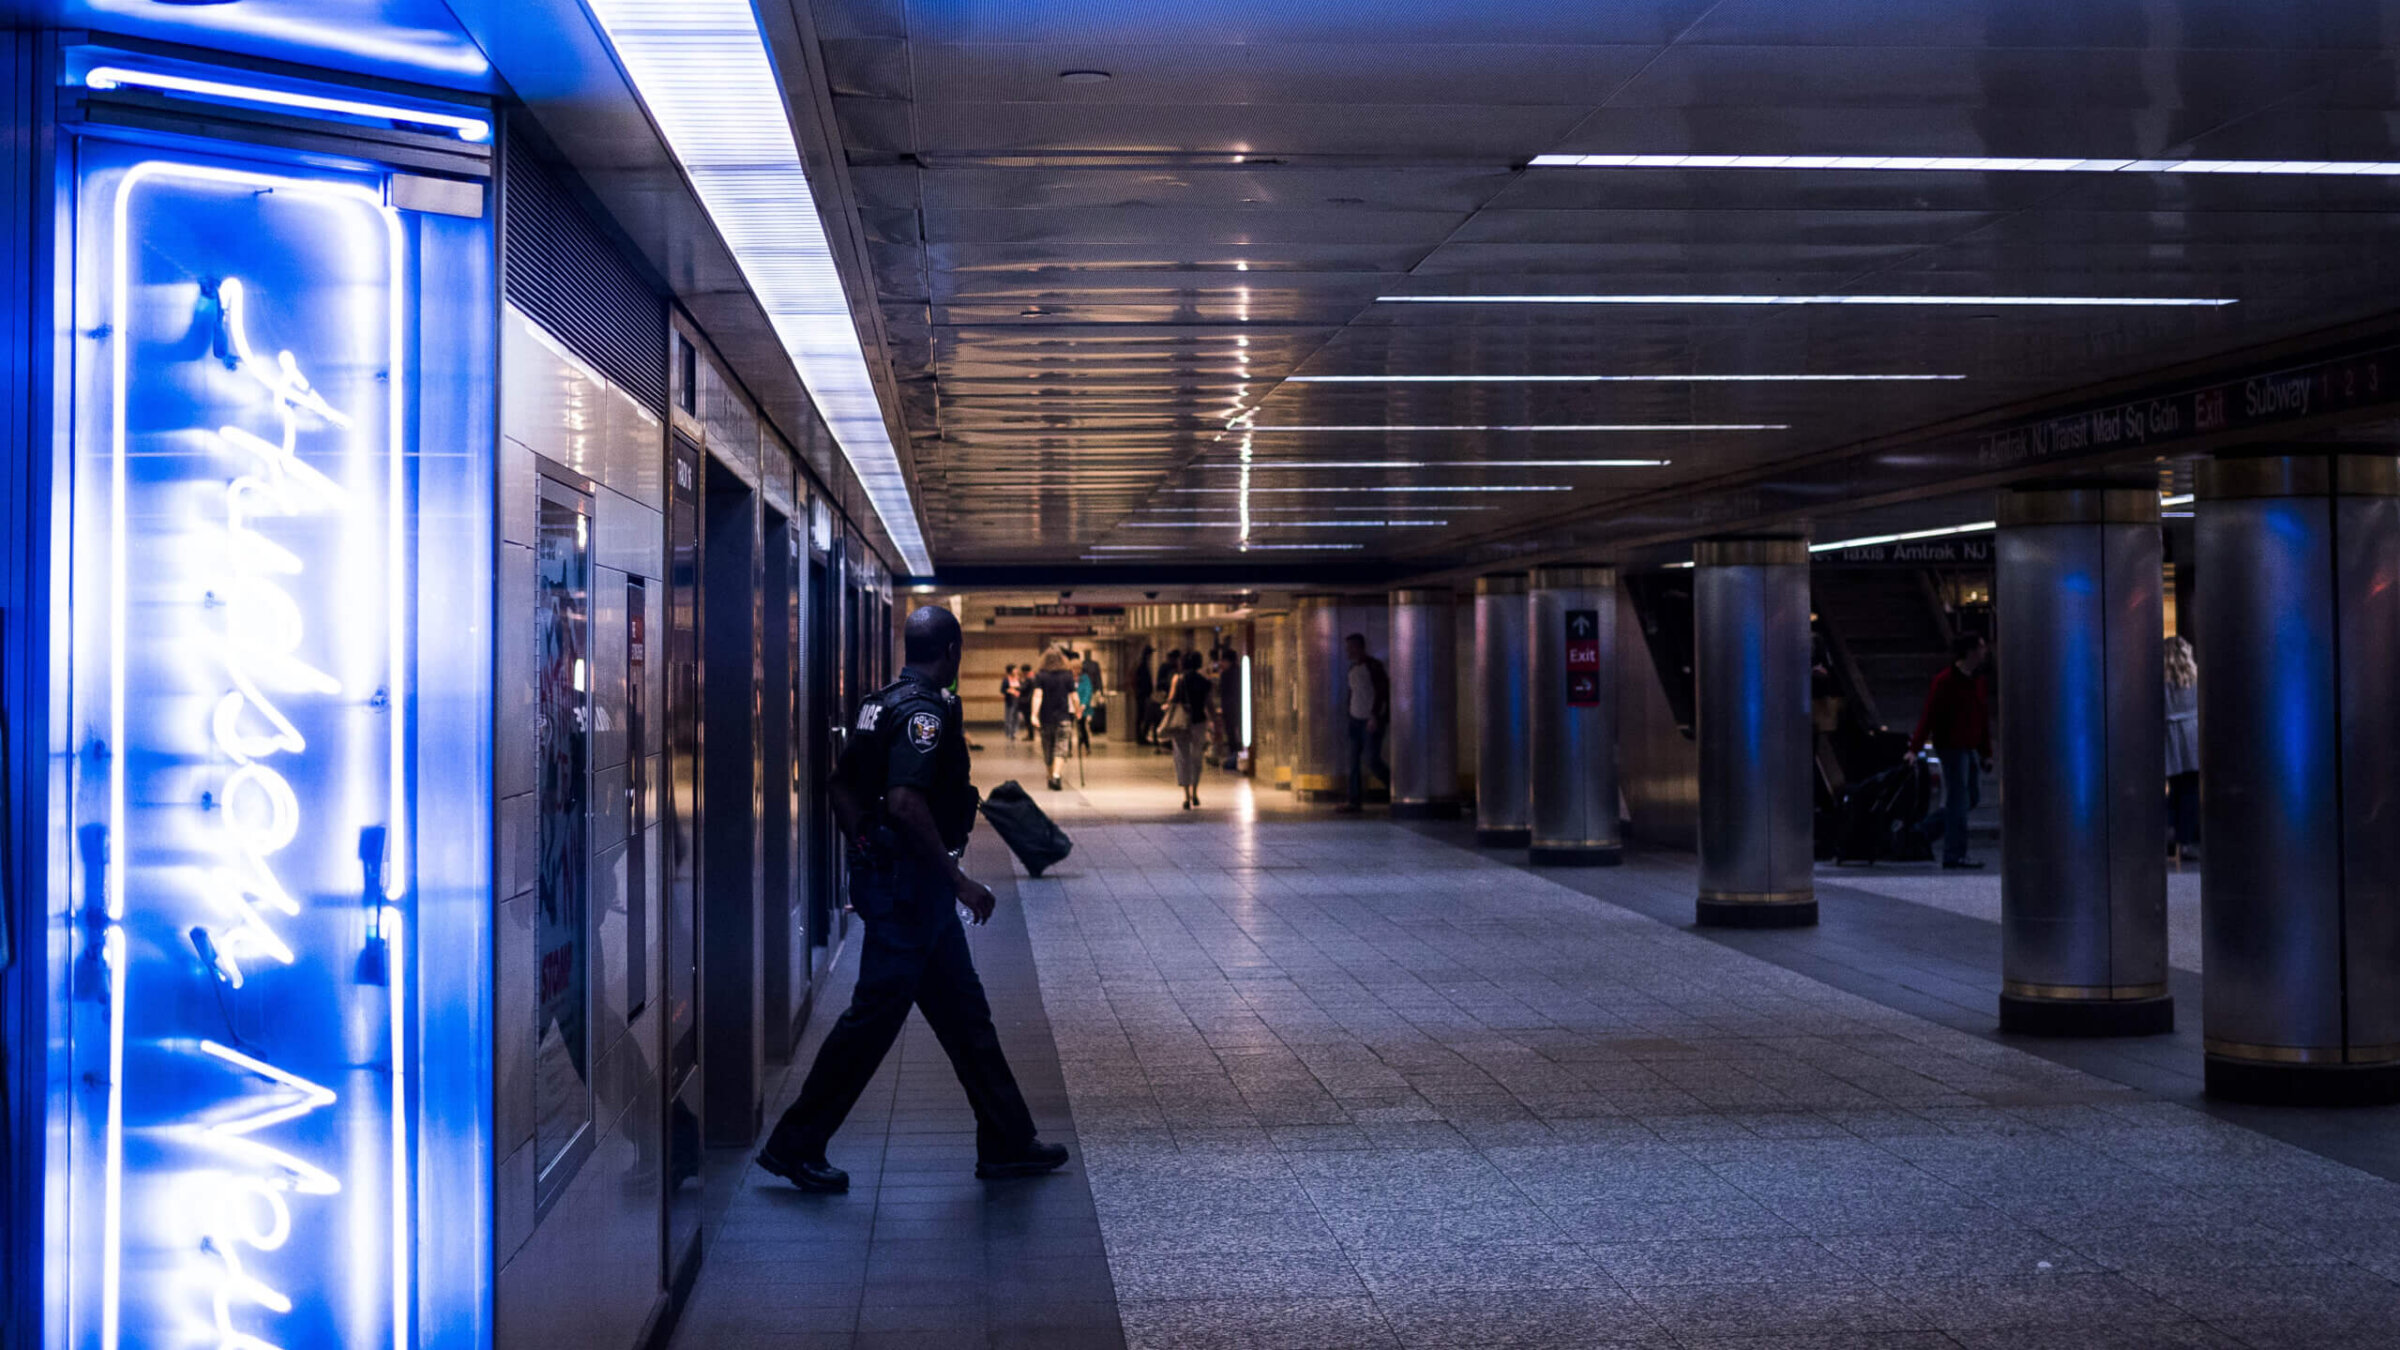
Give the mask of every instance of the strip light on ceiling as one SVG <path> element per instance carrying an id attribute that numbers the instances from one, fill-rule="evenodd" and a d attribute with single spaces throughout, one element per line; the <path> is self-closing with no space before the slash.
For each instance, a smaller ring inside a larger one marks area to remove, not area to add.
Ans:
<path id="1" fill-rule="evenodd" d="M 1788 430 L 1788 424 L 1475 424 L 1449 425 L 1256 425 L 1244 422 L 1232 424 L 1233 430 L 1245 433 L 1434 433 L 1457 432 L 1568 432 L 1593 433 L 1758 432 Z"/>
<path id="2" fill-rule="evenodd" d="M 1939 172 L 2158 174 L 2261 176 L 2400 176 L 2400 162 L 2368 161 L 2177 159 L 1817 155 L 1544 154 L 1530 160 L 1533 168 L 1728 169 Z"/>
<path id="3" fill-rule="evenodd" d="M 1507 485 L 1476 484 L 1472 485 L 1369 485 L 1338 487 L 1195 488 L 1183 487 L 1165 489 L 1167 493 L 1183 495 L 1264 493 L 1285 494 L 1341 493 L 1348 494 L 1402 493 L 1536 492 L 1560 492 L 1573 490 L 1571 485 Z"/>
<path id="4" fill-rule="evenodd" d="M 1769 383 L 1959 381 L 1968 378 L 1962 374 L 1861 373 L 1857 374 L 1600 374 L 1578 375 L 1480 374 L 1385 375 L 1296 375 L 1287 377 L 1287 383 L 1367 384 L 1526 383 Z"/>
<path id="5" fill-rule="evenodd" d="M 1420 519 L 1330 519 L 1293 521 L 1281 520 L 1247 523 L 1237 518 L 1229 520 L 1133 521 L 1123 522 L 1123 528 L 1153 529 L 1280 528 L 1371 528 L 1382 529 L 1444 527 L 1450 523 L 1446 520 Z"/>
<path id="6" fill-rule="evenodd" d="M 1474 468 L 1652 468 L 1669 466 L 1672 461 L 1660 459 L 1453 459 L 1449 460 L 1319 460 L 1297 461 L 1257 460 L 1247 465 L 1213 464 L 1204 466 L 1215 470 L 1250 468 L 1261 471 L 1278 470 Z"/>
<path id="7" fill-rule="evenodd" d="M 1951 536 L 1988 531 L 1996 528 L 1996 521 L 1979 521 L 1955 526 L 1861 537 L 1810 544 L 1810 553 L 1821 553 L 1846 549 Z"/>
<path id="8" fill-rule="evenodd" d="M 889 436 L 858 335 L 788 120 L 781 88 L 749 0 L 588 0 L 619 59 L 732 253 L 907 567 L 920 576 L 933 570 L 902 469 Z"/>
<path id="9" fill-rule="evenodd" d="M 1378 295 L 1379 303 L 1476 304 L 1545 304 L 1656 306 L 1926 306 L 1992 308 L 2058 307 L 2223 307 L 2238 303 L 2237 299 L 2206 297 L 1840 294 L 1696 294 L 1424 295 Z"/>

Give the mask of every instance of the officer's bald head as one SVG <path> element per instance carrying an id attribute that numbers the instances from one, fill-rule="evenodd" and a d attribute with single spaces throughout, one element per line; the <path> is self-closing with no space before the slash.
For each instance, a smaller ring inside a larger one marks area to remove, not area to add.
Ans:
<path id="1" fill-rule="evenodd" d="M 910 665 L 928 668 L 939 676 L 938 683 L 946 684 L 955 677 L 958 658 L 963 641 L 962 629 L 956 617 L 944 607 L 926 605 L 909 614 L 904 627 L 904 657 Z"/>

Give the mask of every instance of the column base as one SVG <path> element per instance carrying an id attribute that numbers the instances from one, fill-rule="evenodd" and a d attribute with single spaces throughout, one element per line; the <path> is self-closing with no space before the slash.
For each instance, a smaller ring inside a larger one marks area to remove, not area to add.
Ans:
<path id="1" fill-rule="evenodd" d="M 1516 849 L 1530 847 L 1531 833 L 1529 827 L 1486 828 L 1478 827 L 1474 841 L 1479 848 Z"/>
<path id="2" fill-rule="evenodd" d="M 1447 801 L 1409 802 L 1394 801 L 1391 806 L 1390 817 L 1396 820 L 1420 819 L 1425 820 L 1445 820 L 1459 818 L 1461 805 L 1455 800 Z"/>
<path id="3" fill-rule="evenodd" d="M 2205 1059 L 2205 1089 L 2208 1096 L 2223 1100 L 2265 1105 L 2314 1106 L 2367 1106 L 2400 1103 L 2400 1064 L 2346 1065 L 2278 1063 L 2210 1056 Z"/>
<path id="4" fill-rule="evenodd" d="M 2112 1037 L 2162 1035 L 2174 1031 L 2174 1009 L 2172 996 L 2136 999 L 2041 999 L 2002 993 L 1999 1002 L 1999 1025 L 2002 1032 L 2045 1037 Z"/>
<path id="5" fill-rule="evenodd" d="M 1599 867 L 1620 865 L 1622 861 L 1622 846 L 1557 847 L 1534 844 L 1530 846 L 1529 860 L 1532 865 L 1546 867 Z"/>
<path id="6" fill-rule="evenodd" d="M 1816 926 L 1819 921 L 1818 903 L 1812 895 L 1783 899 L 1738 900 L 1714 898 L 1704 895 L 1696 901 L 1696 921 L 1699 926 L 1741 928 L 1777 928 Z"/>

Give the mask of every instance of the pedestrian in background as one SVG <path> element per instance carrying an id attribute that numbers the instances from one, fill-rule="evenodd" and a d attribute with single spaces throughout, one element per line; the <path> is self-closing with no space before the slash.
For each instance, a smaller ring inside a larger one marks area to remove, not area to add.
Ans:
<path id="1" fill-rule="evenodd" d="M 2165 762 L 2172 833 L 2170 855 L 2177 862 L 2198 857 L 2200 760 L 2197 733 L 2197 669 L 2192 645 L 2178 634 L 2166 639 L 2164 658 L 2166 723 L 2165 730 Z"/>
<path id="2" fill-rule="evenodd" d="M 1369 654 L 1363 634 L 1348 634 L 1344 644 L 1348 667 L 1344 705 L 1349 727 L 1350 746 L 1349 797 L 1337 812 L 1355 815 L 1363 809 L 1366 772 L 1371 769 L 1378 778 L 1388 784 L 1392 775 L 1383 753 L 1384 737 L 1391 713 L 1389 676 L 1383 663 Z"/>
<path id="3" fill-rule="evenodd" d="M 1133 663 L 1131 677 L 1132 705 L 1129 711 L 1133 721 L 1130 731 L 1133 739 L 1138 743 L 1146 744 L 1150 738 L 1151 710 L 1155 685 L 1151 668 L 1154 650 L 1146 643 Z"/>
<path id="4" fill-rule="evenodd" d="M 1004 703 L 1004 737 L 1011 742 L 1017 739 L 1022 710 L 1023 682 L 1018 664 L 1010 663 L 1005 668 L 1000 687 Z"/>
<path id="5" fill-rule="evenodd" d="M 1075 677 L 1062 650 L 1053 647 L 1043 654 L 1031 690 L 1031 714 L 1048 774 L 1048 789 L 1061 791 L 1067 755 L 1073 748 L 1072 729 L 1078 710 Z"/>
<path id="6" fill-rule="evenodd" d="M 1183 810 L 1199 807 L 1198 788 L 1204 763 L 1207 709 L 1211 682 L 1202 671 L 1201 655 L 1195 650 L 1188 661 L 1177 661 L 1166 689 L 1163 727 L 1172 749 L 1176 780 L 1184 792 Z"/>
<path id="7" fill-rule="evenodd" d="M 1151 741 L 1157 754 L 1168 754 L 1172 744 L 1166 733 L 1165 724 L 1168 706 L 1167 688 L 1170 672 L 1180 672 L 1184 664 L 1184 653 L 1179 649 L 1170 649 L 1161 659 L 1151 718 L 1152 730 Z"/>
<path id="8" fill-rule="evenodd" d="M 1934 675 L 1910 745 L 1930 748 L 1942 767 L 1943 793 L 1941 804 L 1918 827 L 1931 843 L 1939 830 L 1941 864 L 1946 870 L 1981 868 L 1982 861 L 1968 859 L 1968 814 L 1979 801 L 1981 773 L 1991 757 L 1988 693 L 1980 674 L 1990 651 L 1982 635 L 1967 633 L 1952 640 L 1952 661 Z"/>
<path id="9" fill-rule="evenodd" d="M 1079 707 L 1076 723 L 1077 742 L 1081 750 L 1088 751 L 1090 747 L 1090 717 L 1102 692 L 1101 667 L 1094 654 L 1087 649 L 1082 658 L 1077 680 Z"/>

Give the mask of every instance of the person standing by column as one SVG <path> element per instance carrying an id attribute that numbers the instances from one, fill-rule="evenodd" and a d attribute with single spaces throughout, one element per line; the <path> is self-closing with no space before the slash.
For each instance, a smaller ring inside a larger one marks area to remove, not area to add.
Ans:
<path id="1" fill-rule="evenodd" d="M 2193 647 L 2178 634 L 2166 639 L 2164 666 L 2166 706 L 2165 763 L 2172 834 L 2171 857 L 2178 862 L 2199 857 L 2199 771 L 2197 668 Z"/>
<path id="2" fill-rule="evenodd" d="M 762 1169 L 812 1193 L 844 1193 L 850 1178 L 826 1159 L 827 1145 L 868 1084 L 915 1007 L 921 1011 L 953 1065 L 977 1121 L 978 1177 L 986 1180 L 1040 1175 L 1066 1163 L 1068 1149 L 1042 1141 L 1003 1052 L 957 911 L 963 907 L 980 926 L 996 906 L 992 891 L 963 872 L 957 860 L 973 827 L 977 804 L 959 701 L 947 688 L 956 678 L 964 638 L 952 613 L 930 605 L 909 616 L 904 629 L 906 664 L 899 679 L 861 704 L 854 735 L 833 776 L 831 799 L 849 850 L 852 905 L 867 926 L 853 1001 L 831 1029 L 794 1105 L 784 1113 L 757 1159 Z"/>
<path id="3" fill-rule="evenodd" d="M 1131 719 L 1129 730 L 1136 744 L 1148 744 L 1151 732 L 1151 707 L 1155 686 L 1152 671 L 1153 649 L 1145 643 L 1134 662 L 1130 673 L 1131 705 L 1122 715 Z"/>
<path id="4" fill-rule="evenodd" d="M 1339 813 L 1354 814 L 1363 810 L 1365 773 L 1370 769 L 1388 785 L 1391 771 L 1383 755 L 1384 734 L 1390 719 L 1390 681 L 1384 663 L 1368 654 L 1364 635 L 1355 633 L 1346 636 L 1344 646 L 1348 664 L 1346 700 L 1350 742 L 1349 794 L 1347 802 L 1336 808 Z"/>
<path id="5" fill-rule="evenodd" d="M 1940 828 L 1941 864 L 1947 870 L 1982 868 L 1983 862 L 1968 858 L 1968 814 L 1979 801 L 1981 772 L 1992 756 L 1988 699 L 1980 673 L 1989 653 L 1988 643 L 1980 634 L 1961 634 L 1952 641 L 1952 660 L 1934 676 L 1911 741 L 1912 747 L 1931 746 L 1943 770 L 1942 805 L 1918 826 L 1929 842 Z"/>
<path id="6" fill-rule="evenodd" d="M 1061 790 L 1067 757 L 1073 748 L 1073 724 L 1078 712 L 1075 677 L 1063 652 L 1056 647 L 1044 652 L 1032 686 L 1030 712 L 1048 775 L 1048 788 L 1054 791 Z"/>

